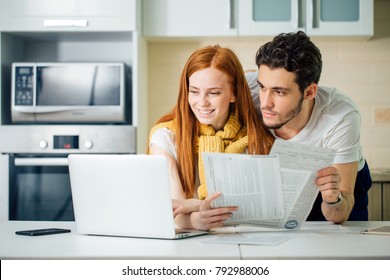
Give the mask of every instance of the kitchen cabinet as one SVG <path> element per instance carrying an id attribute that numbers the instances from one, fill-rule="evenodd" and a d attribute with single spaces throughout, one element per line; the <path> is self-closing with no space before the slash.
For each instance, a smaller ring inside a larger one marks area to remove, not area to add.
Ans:
<path id="1" fill-rule="evenodd" d="M 371 169 L 371 175 L 373 184 L 368 193 L 369 197 L 369 203 L 368 207 L 369 213 L 369 220 L 379 220 L 390 221 L 390 169 Z"/>
<path id="2" fill-rule="evenodd" d="M 238 34 L 243 36 L 264 35 L 268 35 L 272 36 L 284 32 L 289 32 L 301 30 L 312 36 L 373 36 L 373 0 L 345 0 L 341 1 L 337 0 L 275 0 L 271 1 L 265 0 L 240 0 L 238 18 Z"/>
<path id="3" fill-rule="evenodd" d="M 125 75 L 128 121 L 125 125 L 135 126 L 137 130 L 137 143 L 141 143 L 136 152 L 144 152 L 148 134 L 147 127 L 146 59 L 147 44 L 138 31 L 136 22 L 141 10 L 139 0 L 71 0 L 67 1 L 59 0 L 0 0 L 0 62 L 1 66 L 0 81 L 0 125 L 12 125 L 10 114 L 11 94 L 11 67 L 13 62 L 121 62 L 125 64 L 126 71 Z M 53 20 L 54 25 L 45 26 L 45 20 Z M 86 22 L 85 26 L 79 26 L 78 21 Z M 60 24 L 64 19 L 64 25 Z"/>
<path id="4" fill-rule="evenodd" d="M 375 182 L 375 180 L 368 193 L 369 197 L 369 203 L 368 207 L 369 215 L 369 220 L 382 221 L 390 221 L 390 182 Z"/>
<path id="5" fill-rule="evenodd" d="M 61 0 L 1 0 L 0 7 L 0 26 L 2 30 L 11 31 L 129 31 L 136 30 L 136 0 L 69 0 L 65 1 Z"/>
<path id="6" fill-rule="evenodd" d="M 190 37 L 213 36 L 274 36 L 280 33 L 304 30 L 308 35 L 319 36 L 361 36 L 368 37 L 373 35 L 373 0 L 271 0 L 215 0 L 211 1 L 203 0 L 144 0 L 142 13 L 143 29 L 143 35 L 149 37 Z"/>
<path id="7" fill-rule="evenodd" d="M 142 9 L 143 35 L 150 37 L 156 36 L 171 37 L 211 36 L 237 36 L 237 29 L 235 20 L 236 0 L 212 0 L 214 1 L 204 0 L 142 0 Z"/>

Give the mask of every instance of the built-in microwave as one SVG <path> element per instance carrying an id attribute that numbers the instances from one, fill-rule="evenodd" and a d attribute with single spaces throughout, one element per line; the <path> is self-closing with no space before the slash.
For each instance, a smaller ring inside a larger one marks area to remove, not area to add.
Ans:
<path id="1" fill-rule="evenodd" d="M 129 103 L 129 97 L 125 88 L 125 63 L 12 63 L 11 123 L 126 123 L 126 103 Z"/>

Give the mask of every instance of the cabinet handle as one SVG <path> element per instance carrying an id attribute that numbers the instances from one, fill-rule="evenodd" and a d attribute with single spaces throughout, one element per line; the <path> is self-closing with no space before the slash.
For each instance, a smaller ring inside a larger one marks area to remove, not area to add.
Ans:
<path id="1" fill-rule="evenodd" d="M 319 21 L 318 11 L 317 7 L 319 7 L 319 2 L 318 4 L 317 0 L 311 0 L 310 2 L 309 0 L 308 15 L 308 21 L 313 29 L 315 28 L 319 28 L 319 26 L 318 19 Z"/>
<path id="2" fill-rule="evenodd" d="M 65 156 L 64 158 L 15 158 L 14 162 L 15 166 L 68 166 L 68 160 Z"/>
<path id="3" fill-rule="evenodd" d="M 44 27 L 87 27 L 88 25 L 88 20 L 44 20 L 44 24 L 43 22 Z"/>
<path id="4" fill-rule="evenodd" d="M 231 29 L 235 28 L 235 22 L 234 11 L 235 13 L 234 6 L 234 0 L 228 0 L 228 9 L 227 11 L 228 25 L 227 25 L 229 29 Z"/>
<path id="5" fill-rule="evenodd" d="M 292 18 L 293 30 L 299 30 L 297 29 L 301 26 L 299 25 L 300 19 L 299 6 L 300 0 L 293 0 L 291 1 L 292 5 Z"/>

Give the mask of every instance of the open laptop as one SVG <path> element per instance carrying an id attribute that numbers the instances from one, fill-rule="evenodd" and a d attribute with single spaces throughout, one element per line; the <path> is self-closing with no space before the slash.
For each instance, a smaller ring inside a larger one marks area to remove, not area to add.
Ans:
<path id="1" fill-rule="evenodd" d="M 170 185 L 168 171 L 168 161 L 164 156 L 152 155 L 85 154 L 70 154 L 68 158 L 69 170 L 74 211 L 77 231 L 82 234 L 118 236 L 169 239 L 177 239 L 207 234 L 205 231 L 180 230 L 175 228 L 170 191 Z"/>

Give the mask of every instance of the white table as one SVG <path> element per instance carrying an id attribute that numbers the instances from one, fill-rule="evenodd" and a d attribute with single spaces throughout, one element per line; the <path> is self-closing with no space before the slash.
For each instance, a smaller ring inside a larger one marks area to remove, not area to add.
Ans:
<path id="1" fill-rule="evenodd" d="M 204 243 L 206 239 L 216 237 L 211 235 L 202 236 L 179 240 L 164 240 L 118 237 L 78 235 L 74 222 L 36 222 L 12 221 L 0 224 L 0 259 L 165 259 L 169 260 L 176 259 L 281 259 L 390 259 L 390 236 L 372 236 L 360 234 L 361 230 L 383 225 L 390 225 L 390 221 L 386 222 L 348 222 L 342 225 L 336 225 L 325 222 L 306 222 L 300 232 L 294 237 L 274 246 L 222 244 Z M 29 229 L 42 228 L 47 227 L 58 227 L 71 229 L 72 233 L 33 237 L 16 235 L 14 231 Z"/>
<path id="2" fill-rule="evenodd" d="M 306 222 L 302 228 L 302 236 L 297 236 L 276 246 L 256 246 L 240 245 L 241 257 L 243 259 L 339 259 L 390 259 L 390 236 L 378 236 L 362 234 L 359 231 L 384 225 L 390 225 L 390 221 L 384 222 L 370 222 L 347 222 L 341 225 L 325 222 Z"/>
<path id="3" fill-rule="evenodd" d="M 15 222 L 12 221 L 0 224 L 0 259 L 239 259 L 240 257 L 238 246 L 234 246 L 221 244 L 217 245 L 202 243 L 202 239 L 210 238 L 210 236 L 202 236 L 178 240 L 164 240 L 120 237 L 98 236 L 82 235 L 78 234 L 74 222 Z M 15 231 L 20 230 L 46 228 L 49 227 L 55 227 L 71 229 L 71 233 L 60 234 L 41 236 L 24 236 L 16 235 Z"/>

